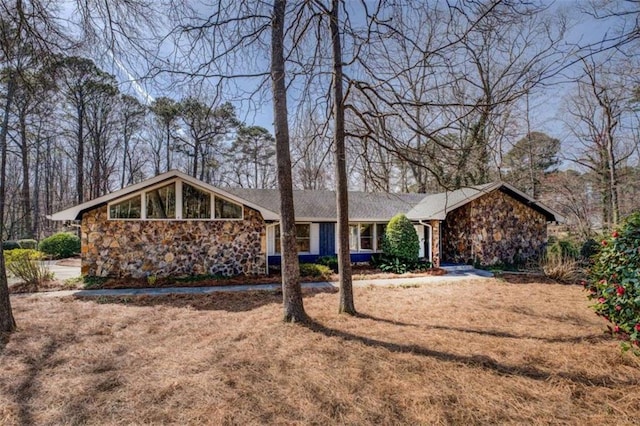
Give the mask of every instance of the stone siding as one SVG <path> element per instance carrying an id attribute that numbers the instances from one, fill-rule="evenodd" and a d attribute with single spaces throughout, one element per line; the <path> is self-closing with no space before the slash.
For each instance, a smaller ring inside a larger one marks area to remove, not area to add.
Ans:
<path id="1" fill-rule="evenodd" d="M 479 263 L 483 265 L 491 265 L 499 263 L 516 263 L 538 256 L 544 248 L 547 241 L 546 220 L 544 215 L 501 191 L 495 190 L 449 213 L 444 223 L 442 232 L 443 254 L 442 258 L 443 262 L 464 263 Z"/>
<path id="2" fill-rule="evenodd" d="M 432 254 L 431 252 L 432 259 L 432 263 L 433 267 L 440 267 L 441 261 L 440 234 L 441 236 L 441 221 L 435 220 L 430 220 L 431 230 L 431 240 L 432 247 L 431 245 Z"/>
<path id="3" fill-rule="evenodd" d="M 260 213 L 244 206 L 244 220 L 108 220 L 106 205 L 83 214 L 81 225 L 82 261 L 82 275 L 108 277 L 129 277 L 138 278 L 155 275 L 160 277 L 208 274 L 228 276 L 242 274 L 254 275 L 266 273 L 266 246 L 265 223 Z"/>

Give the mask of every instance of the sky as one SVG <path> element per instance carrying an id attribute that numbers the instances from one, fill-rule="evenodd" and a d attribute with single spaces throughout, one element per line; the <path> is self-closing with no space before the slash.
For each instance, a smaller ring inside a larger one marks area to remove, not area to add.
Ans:
<path id="1" fill-rule="evenodd" d="M 554 85 L 538 92 L 530 97 L 530 114 L 532 130 L 542 131 L 561 139 L 570 137 L 567 133 L 561 118 L 563 106 L 563 98 L 571 89 L 571 85 L 565 82 L 579 70 L 579 63 L 572 67 L 565 70 L 562 75 L 555 78 Z M 123 90 L 134 94 L 142 101 L 148 103 L 158 96 L 168 96 L 176 98 L 180 98 L 184 92 L 175 87 L 161 88 L 156 82 L 140 80 L 134 76 L 145 73 L 142 69 L 136 70 L 130 65 L 131 61 L 126 63 L 110 54 L 106 59 L 101 62 L 110 72 L 114 73 L 122 85 Z M 568 33 L 567 41 L 574 43 L 584 45 L 596 43 L 612 31 L 611 22 L 599 21 L 585 14 L 577 14 L 578 9 L 587 5 L 586 1 L 559 0 L 548 2 L 550 8 L 559 12 L 565 10 L 571 12 L 574 22 Z M 258 125 L 273 131 L 273 112 L 268 93 L 270 87 L 264 87 L 263 91 L 266 96 L 258 98 L 257 104 L 248 105 L 245 101 L 231 101 L 236 105 L 240 118 L 250 125 Z M 234 82 L 238 96 L 242 90 L 254 85 L 254 81 L 238 79 Z M 268 57 L 257 59 L 253 66 L 263 66 L 268 70 Z M 290 94 L 289 106 L 292 106 L 296 94 Z M 359 19 L 355 15 L 353 19 Z"/>

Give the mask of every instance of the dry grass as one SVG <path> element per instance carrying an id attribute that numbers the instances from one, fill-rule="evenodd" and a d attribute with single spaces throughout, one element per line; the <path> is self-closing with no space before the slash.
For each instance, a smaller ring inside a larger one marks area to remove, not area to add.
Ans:
<path id="1" fill-rule="evenodd" d="M 621 354 L 617 344 L 601 332 L 605 325 L 588 309 L 584 294 L 579 287 L 544 284 L 511 284 L 490 279 L 407 288 L 356 288 L 355 301 L 362 317 L 338 316 L 336 293 L 306 293 L 305 304 L 315 323 L 308 326 L 281 324 L 279 296 L 265 293 L 170 297 L 84 300 L 25 297 L 13 299 L 19 330 L 0 350 L 0 424 L 276 424 L 635 424 L 640 414 L 640 368 L 633 356 Z"/>

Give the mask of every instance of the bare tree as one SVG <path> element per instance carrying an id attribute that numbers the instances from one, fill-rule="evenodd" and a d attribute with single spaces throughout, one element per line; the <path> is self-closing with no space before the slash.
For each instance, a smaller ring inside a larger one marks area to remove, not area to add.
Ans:
<path id="1" fill-rule="evenodd" d="M 296 236 L 295 218 L 293 198 L 287 104 L 286 96 L 284 38 L 286 0 L 274 0 L 272 22 L 271 59 L 271 77 L 273 88 L 274 123 L 275 133 L 278 181 L 280 192 L 280 217 L 282 265 L 284 320 L 288 322 L 300 322 L 307 321 L 307 316 L 304 310 L 300 281 Z"/>
<path id="2" fill-rule="evenodd" d="M 569 154 L 568 159 L 594 173 L 599 179 L 598 187 L 601 194 L 602 206 L 602 226 L 610 228 L 619 222 L 620 214 L 619 201 L 620 197 L 619 176 L 618 169 L 626 164 L 627 160 L 636 152 L 638 143 L 633 134 L 626 136 L 624 133 L 625 127 L 632 128 L 637 124 L 637 118 L 629 103 L 632 93 L 619 68 L 607 69 L 606 64 L 611 62 L 606 59 L 597 64 L 595 56 L 583 61 L 583 75 L 577 82 L 575 91 L 567 101 L 566 111 L 568 118 L 566 123 L 575 141 Z M 627 120 L 632 120 L 633 125 Z"/>

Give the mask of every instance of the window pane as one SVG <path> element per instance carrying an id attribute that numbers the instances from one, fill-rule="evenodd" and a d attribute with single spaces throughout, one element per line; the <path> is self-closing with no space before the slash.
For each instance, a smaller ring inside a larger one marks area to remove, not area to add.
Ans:
<path id="1" fill-rule="evenodd" d="M 296 236 L 299 238 L 309 238 L 310 236 L 310 225 L 308 224 L 296 224 Z"/>
<path id="2" fill-rule="evenodd" d="M 183 182 L 183 218 L 190 219 L 207 219 L 211 218 L 211 197 L 209 193 L 196 188 Z"/>
<path id="3" fill-rule="evenodd" d="M 384 235 L 386 230 L 386 224 L 376 224 L 376 238 L 377 242 L 376 249 L 378 251 L 382 251 Z"/>
<path id="4" fill-rule="evenodd" d="M 296 224 L 296 240 L 297 244 L 298 252 L 310 252 L 310 224 Z"/>
<path id="5" fill-rule="evenodd" d="M 137 196 L 110 206 L 110 210 L 109 214 L 112 219 L 141 219 L 141 196 Z"/>
<path id="6" fill-rule="evenodd" d="M 349 226 L 349 230 L 350 240 L 349 238 L 350 246 L 350 250 L 353 251 L 358 251 L 358 227 L 355 225 L 351 225 Z"/>
<path id="7" fill-rule="evenodd" d="M 175 219 L 175 183 L 172 183 L 163 187 L 147 192 L 146 197 L 147 219 Z"/>
<path id="8" fill-rule="evenodd" d="M 215 218 L 220 219 L 242 219 L 242 206 L 221 198 L 217 197 L 215 199 Z"/>
<path id="9" fill-rule="evenodd" d="M 373 224 L 360 224 L 360 250 L 373 250 Z"/>
<path id="10" fill-rule="evenodd" d="M 298 252 L 310 252 L 310 224 L 296 224 L 296 244 Z M 281 249 L 280 228 L 279 224 L 278 226 L 275 226 L 274 245 L 274 253 L 280 253 Z"/>

